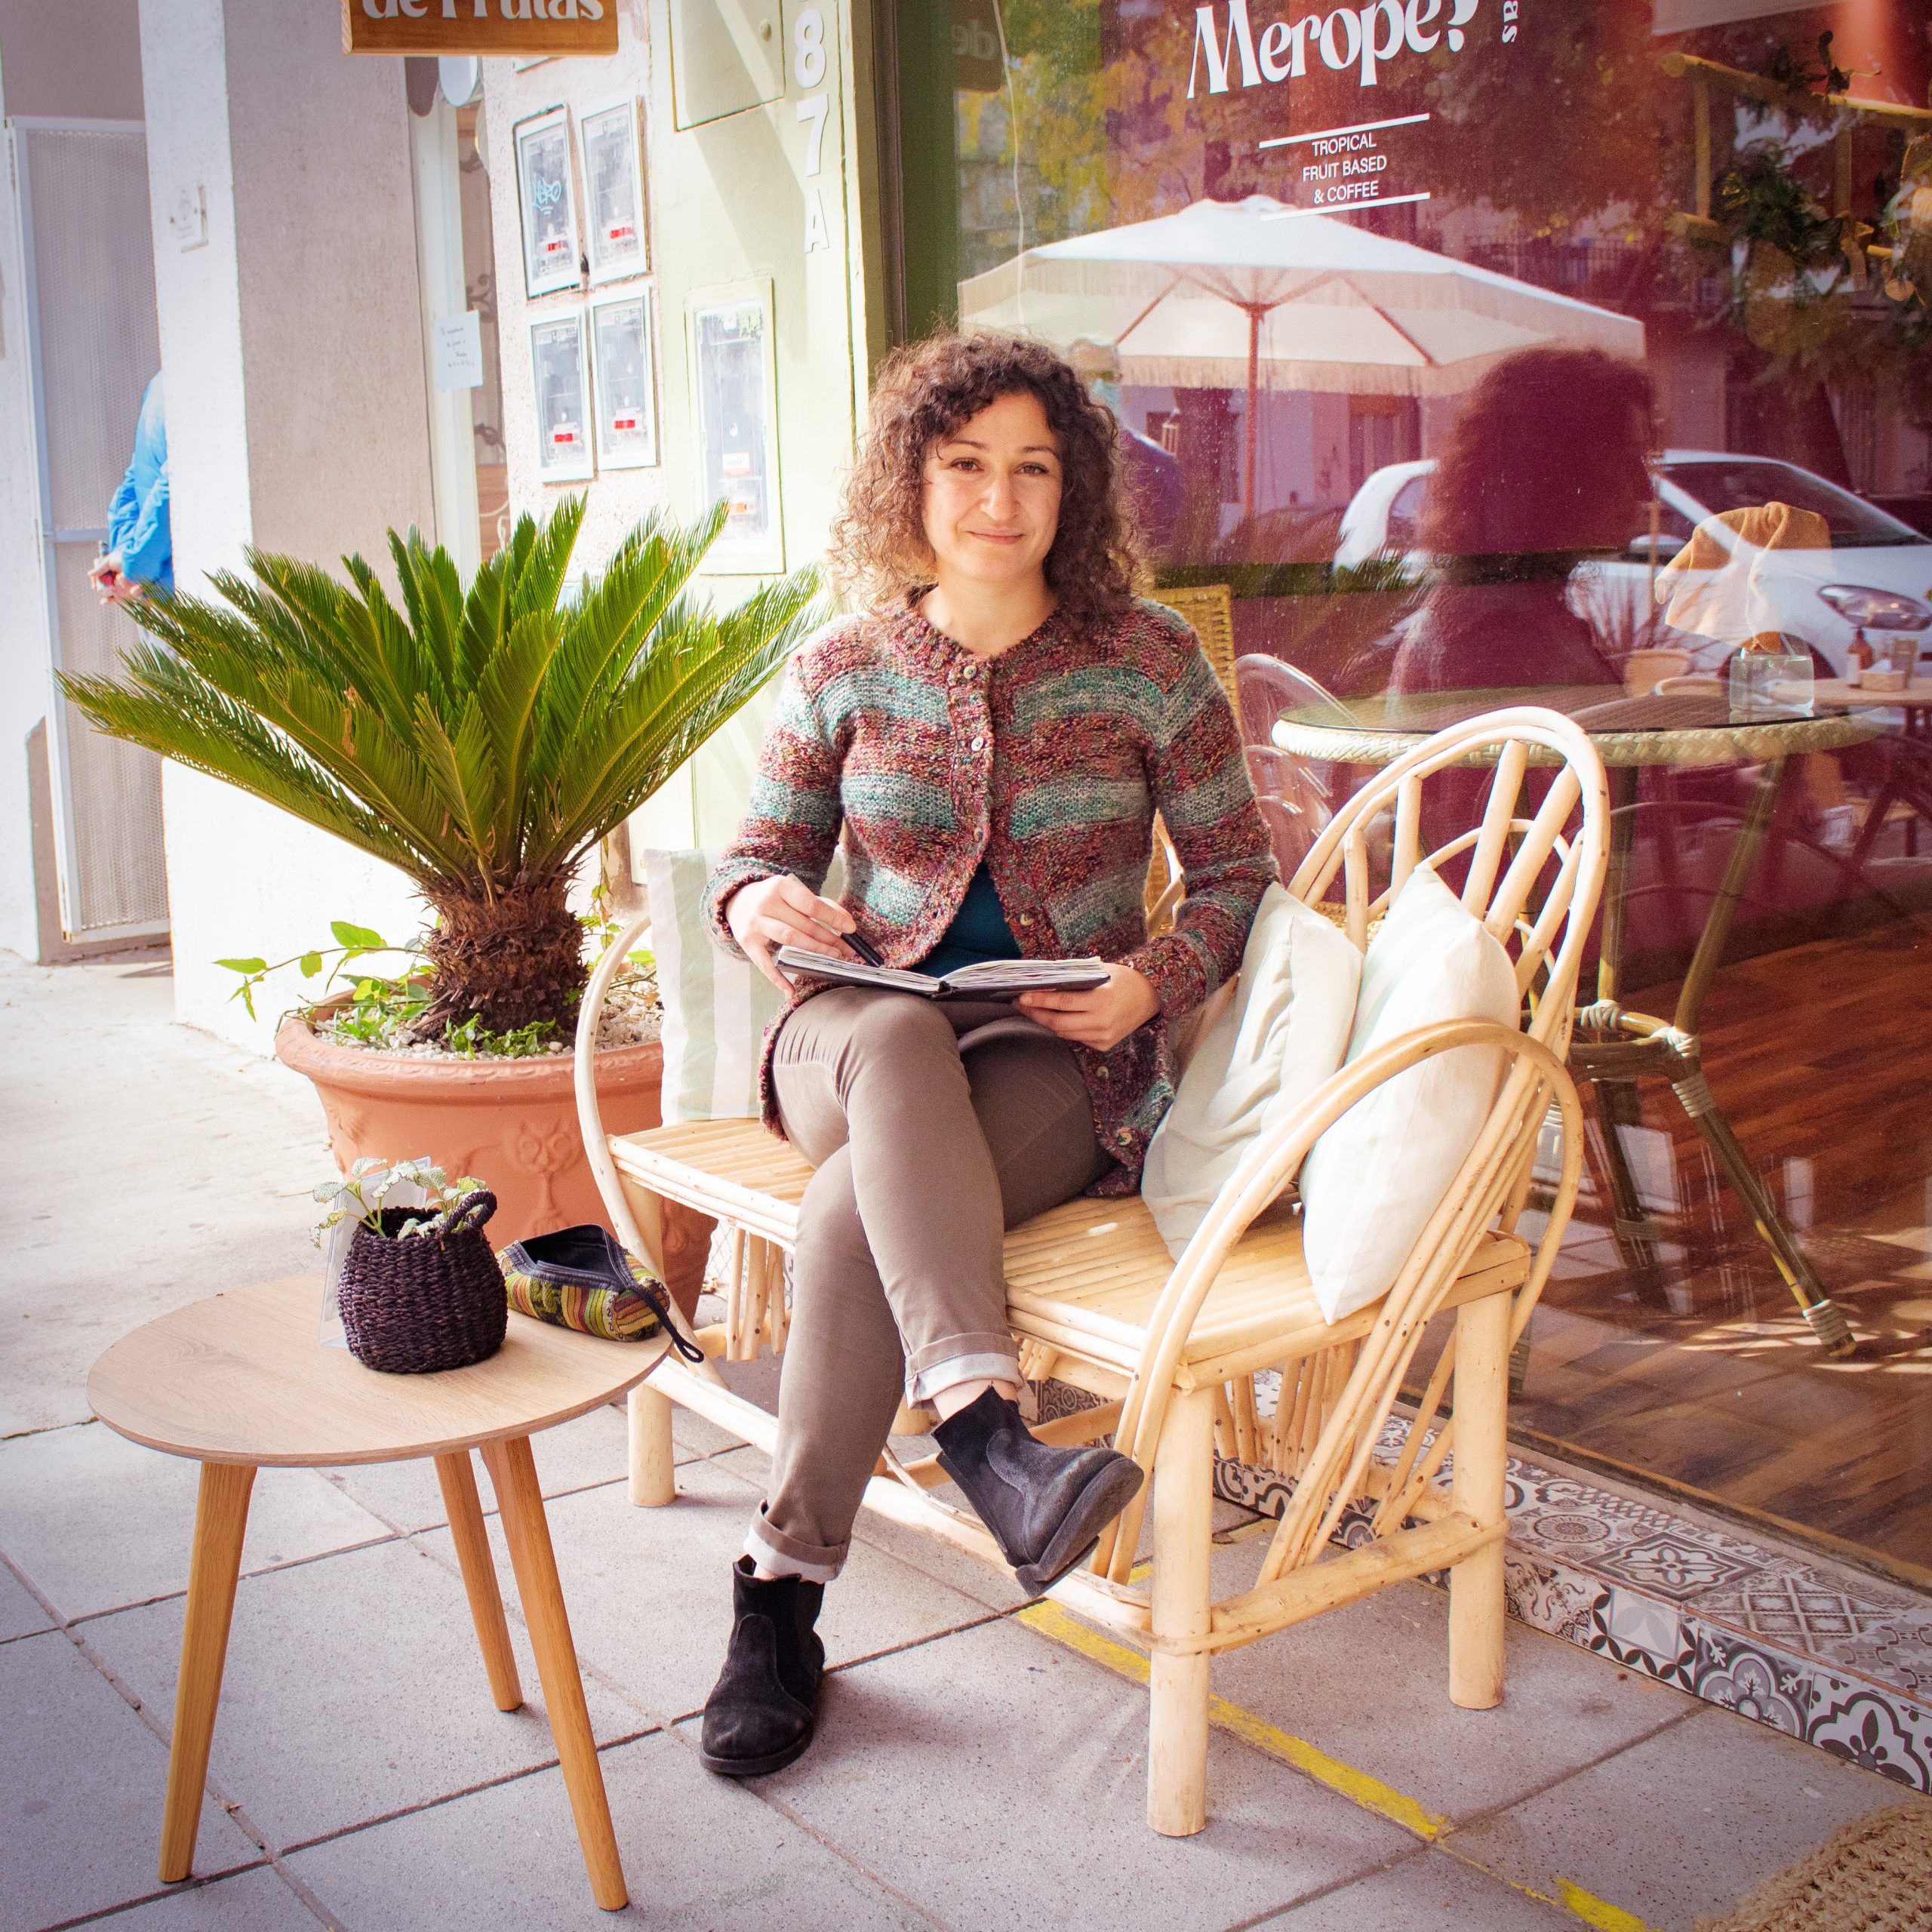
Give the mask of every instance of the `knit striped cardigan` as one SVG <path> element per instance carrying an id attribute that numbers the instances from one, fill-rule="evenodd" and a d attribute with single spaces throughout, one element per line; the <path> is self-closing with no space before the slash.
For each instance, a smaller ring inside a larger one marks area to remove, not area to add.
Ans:
<path id="1" fill-rule="evenodd" d="M 1190 628 L 1164 607 L 1138 601 L 1111 626 L 1083 632 L 1057 617 L 990 663 L 977 660 L 909 608 L 837 621 L 804 645 L 792 662 L 737 835 L 706 885 L 706 913 L 716 943 L 738 953 L 723 915 L 731 894 L 751 881 L 790 872 L 817 891 L 842 834 L 846 858 L 845 903 L 861 933 L 894 967 L 916 963 L 948 927 L 983 856 L 1019 947 L 1029 957 L 1100 956 L 1136 967 L 1154 986 L 1160 1013 L 1106 1054 L 1074 1048 L 1093 1102 L 1096 1135 L 1117 1164 L 1093 1191 L 1115 1195 L 1134 1190 L 1147 1144 L 1174 1094 L 1166 1028 L 1237 971 L 1260 899 L 1277 873 L 1228 703 Z M 1184 869 L 1187 894 L 1171 932 L 1149 939 L 1143 899 L 1158 808 Z M 769 1078 L 772 1045 L 785 1017 L 809 991 L 796 993 L 765 1039 L 760 1084 L 766 1124 L 780 1131 Z"/>

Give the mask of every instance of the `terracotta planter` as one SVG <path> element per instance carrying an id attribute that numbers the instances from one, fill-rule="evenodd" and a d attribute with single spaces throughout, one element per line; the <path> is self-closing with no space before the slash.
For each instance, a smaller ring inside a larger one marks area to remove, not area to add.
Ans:
<path id="1" fill-rule="evenodd" d="M 558 1227 L 607 1220 L 583 1149 L 574 1097 L 572 1057 L 567 1054 L 522 1060 L 463 1061 L 420 1059 L 340 1045 L 318 1039 L 303 1019 L 291 1015 L 275 1036 L 277 1057 L 314 1082 L 325 1108 L 331 1149 L 342 1171 L 365 1155 L 386 1161 L 427 1155 L 450 1174 L 478 1175 L 497 1195 L 499 1205 L 488 1232 L 496 1245 Z M 607 1051 L 598 1057 L 598 1094 L 606 1132 L 632 1132 L 660 1124 L 662 1047 L 652 1043 Z"/>

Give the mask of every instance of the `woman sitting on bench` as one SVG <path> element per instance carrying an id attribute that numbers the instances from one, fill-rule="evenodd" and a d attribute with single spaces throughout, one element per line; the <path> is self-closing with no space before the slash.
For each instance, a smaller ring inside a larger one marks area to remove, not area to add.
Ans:
<path id="1" fill-rule="evenodd" d="M 1054 352 L 1035 341 L 989 334 L 937 337 L 899 352 L 882 371 L 831 547 L 834 577 L 862 608 L 808 642 L 792 663 L 739 832 L 706 890 L 713 936 L 786 986 L 773 955 L 783 945 L 852 958 L 854 933 L 891 964 L 940 974 L 980 959 L 1100 956 L 1108 980 L 1088 992 L 1027 992 L 1013 1005 L 804 982 L 766 1040 L 761 1074 L 765 1118 L 817 1168 L 801 1207 L 774 1468 L 735 1575 L 730 1651 L 703 1721 L 703 1762 L 721 1774 L 755 1776 L 791 1763 L 810 1743 L 823 1649 L 812 1627 L 902 1399 L 937 1411 L 939 1458 L 1035 1595 L 1077 1564 L 1140 1485 L 1138 1466 L 1106 1447 L 1041 1444 L 1025 1428 L 1001 1266 L 1002 1232 L 1075 1196 L 1134 1192 L 1148 1142 L 1172 1095 L 1165 1029 L 1234 972 L 1274 866 L 1228 703 L 1191 631 L 1175 614 L 1132 596 L 1134 558 L 1112 417 Z M 1188 892 L 1172 932 L 1149 939 L 1143 902 L 1157 809 L 1179 854 Z M 844 903 L 817 894 L 843 830 Z"/>

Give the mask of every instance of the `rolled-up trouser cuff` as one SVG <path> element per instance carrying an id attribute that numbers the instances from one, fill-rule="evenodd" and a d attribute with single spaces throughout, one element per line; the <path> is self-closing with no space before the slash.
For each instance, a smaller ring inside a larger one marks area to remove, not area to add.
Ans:
<path id="1" fill-rule="evenodd" d="M 1003 1352 L 984 1351 L 960 1354 L 937 1361 L 915 1374 L 907 1373 L 905 1396 L 909 1404 L 927 1405 L 943 1391 L 961 1383 L 977 1381 L 1020 1383 L 1017 1359 L 1009 1343 Z"/>
<path id="2" fill-rule="evenodd" d="M 746 1552 L 758 1566 L 776 1575 L 795 1575 L 811 1582 L 828 1584 L 838 1576 L 849 1551 L 849 1541 L 834 1549 L 811 1544 L 785 1534 L 771 1526 L 765 1504 L 762 1503 L 746 1536 Z"/>

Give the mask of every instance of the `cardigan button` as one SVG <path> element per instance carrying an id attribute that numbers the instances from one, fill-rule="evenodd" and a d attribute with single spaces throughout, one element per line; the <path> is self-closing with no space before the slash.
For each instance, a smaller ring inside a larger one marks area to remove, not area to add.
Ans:
<path id="1" fill-rule="evenodd" d="M 1019 916 L 1020 923 L 1023 925 L 1030 925 L 1032 922 L 1032 915 L 1029 912 L 1022 912 Z"/>
<path id="2" fill-rule="evenodd" d="M 976 753 L 983 750 L 986 741 L 983 737 L 977 735 L 971 740 L 970 749 Z"/>

